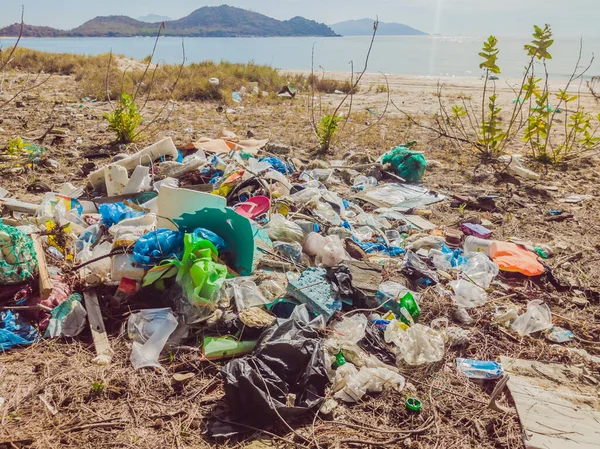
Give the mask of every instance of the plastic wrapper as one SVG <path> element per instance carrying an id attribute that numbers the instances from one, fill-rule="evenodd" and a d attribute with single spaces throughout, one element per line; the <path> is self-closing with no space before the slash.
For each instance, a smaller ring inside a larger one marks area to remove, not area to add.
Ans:
<path id="1" fill-rule="evenodd" d="M 371 368 L 361 367 L 359 371 L 352 363 L 346 363 L 337 369 L 333 384 L 334 398 L 339 399 L 345 402 L 358 402 L 366 393 L 379 393 L 386 389 L 390 389 L 401 392 L 405 385 L 405 378 L 396 372 L 384 367 Z"/>
<path id="2" fill-rule="evenodd" d="M 49 323 L 44 338 L 63 336 L 68 337 L 74 337 L 80 334 L 85 327 L 87 313 L 81 303 L 82 299 L 81 295 L 74 293 L 68 299 L 52 309 Z"/>
<path id="3" fill-rule="evenodd" d="M 457 306 L 468 309 L 481 306 L 487 303 L 487 293 L 480 287 L 470 282 L 462 279 L 456 281 L 452 281 L 448 284 L 452 287 L 454 293 L 452 297 Z"/>
<path id="4" fill-rule="evenodd" d="M 402 360 L 410 365 L 419 365 L 438 361 L 442 359 L 444 354 L 444 340 L 441 333 L 427 326 L 416 324 L 405 330 L 400 328 L 398 321 L 392 320 L 386 328 L 384 335 L 385 341 L 396 345 L 397 364 L 400 365 Z"/>
<path id="5" fill-rule="evenodd" d="M 485 361 L 460 358 L 456 358 L 457 371 L 460 373 L 471 379 L 497 379 L 503 375 L 503 370 L 501 365 L 493 361 Z"/>
<path id="6" fill-rule="evenodd" d="M 301 227 L 295 223 L 284 218 L 282 215 L 277 214 L 272 216 L 271 221 L 267 224 L 265 228 L 267 231 L 268 235 L 271 240 L 292 243 L 296 242 L 298 243 L 302 243 L 304 239 L 304 234 Z"/>
<path id="7" fill-rule="evenodd" d="M 178 326 L 178 321 L 170 308 L 164 308 L 162 309 L 146 309 L 134 314 L 130 315 L 127 326 L 129 338 L 133 340 L 132 352 L 130 359 L 135 370 L 145 367 L 154 367 L 161 368 L 158 359 L 169 338 Z"/>
<path id="8" fill-rule="evenodd" d="M 238 415 L 227 420 L 246 423 L 261 427 L 268 426 L 282 418 L 287 419 L 302 415 L 309 411 L 318 409 L 325 396 L 325 389 L 329 381 L 327 375 L 322 341 L 317 331 L 311 325 L 309 313 L 305 306 L 298 306 L 291 317 L 268 329 L 262 334 L 252 355 L 230 361 L 223 367 L 225 398 L 230 407 L 230 412 Z M 243 430 L 229 424 L 213 422 L 209 427 L 208 433 L 213 436 L 222 436 L 231 435 Z"/>
<path id="9" fill-rule="evenodd" d="M 518 317 L 511 326 L 519 335 L 524 336 L 540 331 L 550 329 L 552 328 L 552 315 L 549 307 L 541 300 L 534 300 L 529 302 L 528 303 L 526 312 Z"/>

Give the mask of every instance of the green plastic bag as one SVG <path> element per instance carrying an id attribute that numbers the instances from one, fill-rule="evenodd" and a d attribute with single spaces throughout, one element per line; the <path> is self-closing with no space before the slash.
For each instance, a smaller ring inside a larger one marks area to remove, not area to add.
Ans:
<path id="1" fill-rule="evenodd" d="M 408 182 L 418 182 L 423 176 L 427 166 L 426 160 L 423 154 L 418 152 L 413 151 L 404 146 L 400 146 L 393 149 L 389 152 L 383 155 L 382 160 L 382 164 L 390 164 L 394 172 Z"/>
<path id="2" fill-rule="evenodd" d="M 192 305 L 200 307 L 207 307 L 211 310 L 216 307 L 217 293 L 222 287 L 227 275 L 227 267 L 217 262 L 218 252 L 213 243 L 208 240 L 196 237 L 192 234 L 184 234 L 184 252 L 181 260 L 173 259 L 164 262 L 148 271 L 143 281 L 144 286 L 152 284 L 160 279 L 164 279 L 176 276 L 176 281 L 182 288 L 188 300 Z"/>

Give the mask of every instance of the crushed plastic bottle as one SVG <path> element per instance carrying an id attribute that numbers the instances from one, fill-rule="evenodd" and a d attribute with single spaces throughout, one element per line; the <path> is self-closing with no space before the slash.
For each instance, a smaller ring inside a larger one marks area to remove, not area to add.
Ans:
<path id="1" fill-rule="evenodd" d="M 375 297 L 384 310 L 388 310 L 397 315 L 401 322 L 407 325 L 411 325 L 415 323 L 420 315 L 420 308 L 416 298 L 417 294 L 412 292 L 404 286 L 398 283 L 391 281 L 386 281 L 381 283 Z"/>

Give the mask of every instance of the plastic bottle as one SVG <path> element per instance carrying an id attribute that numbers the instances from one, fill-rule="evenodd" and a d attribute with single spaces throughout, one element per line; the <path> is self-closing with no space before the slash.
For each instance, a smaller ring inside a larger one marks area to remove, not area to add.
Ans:
<path id="1" fill-rule="evenodd" d="M 377 179 L 371 176 L 367 177 L 362 175 L 356 177 L 354 181 L 353 188 L 360 190 L 362 190 L 366 188 L 377 186 L 378 182 Z"/>
<path id="2" fill-rule="evenodd" d="M 94 224 L 85 229 L 78 239 L 75 244 L 77 252 L 80 252 L 85 247 L 85 243 L 89 243 L 90 245 L 94 244 L 97 240 L 102 234 L 102 227 L 98 224 Z"/>
<path id="3" fill-rule="evenodd" d="M 464 250 L 465 254 L 471 254 L 479 252 L 483 253 L 490 256 L 491 249 L 492 245 L 496 241 L 487 240 L 472 236 L 470 236 L 465 239 L 464 246 Z"/>
<path id="4" fill-rule="evenodd" d="M 420 315 L 420 308 L 412 292 L 402 285 L 392 281 L 386 281 L 380 284 L 376 297 L 384 310 L 389 310 L 395 313 L 404 324 L 411 325 L 416 321 Z"/>

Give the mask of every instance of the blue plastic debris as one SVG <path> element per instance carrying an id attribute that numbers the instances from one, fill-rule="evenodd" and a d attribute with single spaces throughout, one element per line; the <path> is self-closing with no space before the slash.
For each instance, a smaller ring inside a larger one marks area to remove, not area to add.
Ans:
<path id="1" fill-rule="evenodd" d="M 39 336 L 37 330 L 31 326 L 31 324 L 17 313 L 14 313 L 10 310 L 0 313 L 0 353 L 19 345 L 29 345 L 39 340 Z"/>
<path id="2" fill-rule="evenodd" d="M 137 263 L 147 268 L 153 267 L 166 259 L 171 259 L 175 257 L 179 258 L 183 250 L 183 241 L 184 233 L 162 228 L 141 236 L 137 241 L 133 249 L 133 256 Z"/>
<path id="3" fill-rule="evenodd" d="M 310 311 L 318 315 L 323 315 L 327 321 L 336 311 L 341 309 L 342 305 L 341 301 L 335 299 L 336 295 L 335 291 L 326 278 L 327 272 L 324 268 L 311 268 L 306 269 L 298 279 L 289 279 L 287 291 L 289 295 L 308 307 Z"/>
<path id="4" fill-rule="evenodd" d="M 139 211 L 137 211 L 129 207 L 122 203 L 107 203 L 98 205 L 98 210 L 102 217 L 102 222 L 105 226 L 109 227 L 122 221 L 123 220 L 144 215 L 146 213 Z"/>
<path id="5" fill-rule="evenodd" d="M 456 363 L 458 372 L 463 374 L 467 377 L 473 379 L 495 379 L 501 377 L 503 373 L 503 368 L 499 363 L 492 361 L 484 361 L 471 359 L 457 358 Z"/>
<path id="6" fill-rule="evenodd" d="M 265 157 L 259 158 L 259 162 L 266 162 L 270 163 L 273 169 L 284 175 L 291 174 L 293 172 L 289 165 L 283 162 L 277 158 L 272 156 Z"/>

